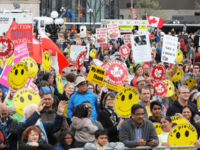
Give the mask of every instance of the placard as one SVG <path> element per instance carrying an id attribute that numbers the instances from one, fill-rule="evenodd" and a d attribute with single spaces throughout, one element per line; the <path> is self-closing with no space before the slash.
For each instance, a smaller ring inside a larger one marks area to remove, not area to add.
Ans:
<path id="1" fill-rule="evenodd" d="M 176 54 L 177 56 L 177 50 L 178 38 L 173 36 L 165 35 L 164 36 L 163 43 L 162 52 L 161 61 L 164 62 L 175 64 Z"/>
<path id="2" fill-rule="evenodd" d="M 12 40 L 9 38 L 5 36 L 0 36 L 0 59 L 6 58 L 6 59 L 10 57 L 14 52 L 15 48 L 15 46 Z"/>
<path id="3" fill-rule="evenodd" d="M 175 88 L 173 84 L 170 80 L 166 80 L 162 81 L 165 82 L 168 88 L 168 91 L 166 97 L 170 97 L 174 94 Z"/>
<path id="4" fill-rule="evenodd" d="M 126 45 L 131 44 L 131 38 L 132 34 L 127 34 L 122 36 L 124 37 L 124 42 Z"/>
<path id="5" fill-rule="evenodd" d="M 97 59 L 93 59 L 94 64 L 99 67 L 103 68 L 104 66 L 104 65 L 101 61 Z"/>
<path id="6" fill-rule="evenodd" d="M 156 95 L 160 97 L 165 97 L 167 93 L 168 89 L 167 85 L 162 81 L 158 81 L 160 82 L 154 82 L 153 84 L 154 90 Z"/>
<path id="7" fill-rule="evenodd" d="M 89 52 L 89 50 L 87 46 L 71 46 L 71 52 L 70 53 L 71 61 L 76 61 L 77 58 L 80 52 L 85 51 L 88 49 L 88 54 Z M 87 57 L 86 56 L 86 58 L 87 58 Z"/>
<path id="8" fill-rule="evenodd" d="M 58 89 L 61 94 L 63 93 L 63 83 L 61 75 L 58 73 L 57 73 L 56 77 L 56 81 Z"/>
<path id="9" fill-rule="evenodd" d="M 153 79 L 153 80 L 157 82 L 157 81 L 161 81 L 164 77 L 165 78 L 166 73 L 166 69 L 165 69 L 164 65 L 160 64 L 155 64 L 157 65 L 152 66 L 150 75 Z"/>
<path id="10" fill-rule="evenodd" d="M 14 58 L 14 63 L 20 62 L 21 59 L 25 57 L 29 57 L 29 54 L 27 46 L 25 42 L 24 42 L 20 44 L 19 43 L 16 47 L 15 45 Z"/>
<path id="11" fill-rule="evenodd" d="M 158 136 L 161 132 L 163 132 L 162 128 L 161 127 L 161 123 L 155 122 L 153 124 L 156 130 Z"/>
<path id="12" fill-rule="evenodd" d="M 42 58 L 42 62 L 44 69 L 44 70 L 49 71 L 51 66 L 51 57 L 49 52 L 47 51 L 46 50 L 43 54 Z"/>
<path id="13" fill-rule="evenodd" d="M 193 78 L 189 78 L 184 81 L 183 84 L 184 85 L 188 86 L 190 90 L 194 87 L 192 86 L 197 83 L 197 82 L 196 78 L 192 77 Z"/>
<path id="14" fill-rule="evenodd" d="M 29 77 L 32 78 L 38 73 L 38 66 L 34 59 L 33 59 L 29 57 L 23 57 L 25 58 L 21 59 L 21 62 L 24 62 L 27 66 L 29 70 Z"/>
<path id="15" fill-rule="evenodd" d="M 79 68 L 83 67 L 85 58 L 85 51 L 81 51 L 83 52 L 80 52 L 76 60 L 76 65 L 77 69 L 81 69 Z"/>
<path id="16" fill-rule="evenodd" d="M 179 116 L 174 116 L 170 117 L 173 123 L 178 124 L 185 123 L 190 124 L 190 122 L 185 118 L 179 118 Z"/>
<path id="17" fill-rule="evenodd" d="M 119 31 L 118 24 L 109 24 L 107 25 L 109 36 L 112 40 L 112 38 L 116 38 L 120 37 Z"/>
<path id="18" fill-rule="evenodd" d="M 149 41 L 149 36 L 147 35 L 133 35 L 132 37 L 131 35 L 132 50 L 133 60 L 134 58 L 135 62 L 139 62 L 152 61 L 150 46 Z"/>
<path id="19" fill-rule="evenodd" d="M 100 29 L 96 29 L 96 43 L 99 44 L 107 43 L 107 28 L 98 28 Z"/>
<path id="20" fill-rule="evenodd" d="M 120 47 L 120 51 L 119 51 L 122 57 L 124 57 L 129 56 L 130 50 L 128 46 L 127 45 L 123 45 Z"/>

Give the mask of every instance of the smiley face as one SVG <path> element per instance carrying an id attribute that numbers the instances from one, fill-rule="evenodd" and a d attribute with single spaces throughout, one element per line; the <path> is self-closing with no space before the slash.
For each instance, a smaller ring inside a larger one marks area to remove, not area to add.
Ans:
<path id="1" fill-rule="evenodd" d="M 12 67 L 9 72 L 8 77 L 8 83 L 11 88 L 16 90 L 24 87 L 28 79 L 29 73 L 28 68 L 26 64 L 21 62 L 19 62 L 14 65 Z"/>
<path id="2" fill-rule="evenodd" d="M 49 70 L 51 66 L 51 60 L 50 53 L 47 51 L 46 50 L 43 54 L 42 61 L 44 68 L 46 71 L 50 71 Z"/>
<path id="3" fill-rule="evenodd" d="M 180 118 L 177 116 L 172 116 L 171 118 L 172 122 L 178 125 L 179 124 L 185 123 L 190 124 L 190 123 L 187 119 L 183 117 L 184 118 Z"/>
<path id="4" fill-rule="evenodd" d="M 33 77 L 37 74 L 38 70 L 38 66 L 34 59 L 33 59 L 29 57 L 23 57 L 25 58 L 21 59 L 21 62 L 23 62 L 28 66 L 29 72 L 29 77 L 32 78 Z"/>
<path id="5" fill-rule="evenodd" d="M 11 65 L 14 59 L 14 53 L 12 56 L 6 59 L 6 63 L 7 65 Z"/>
<path id="6" fill-rule="evenodd" d="M 171 96 L 172 101 L 173 100 L 177 100 L 178 98 L 177 91 L 176 87 L 175 90 L 174 95 Z"/>
<path id="7" fill-rule="evenodd" d="M 63 92 L 63 84 L 62 79 L 59 73 L 57 73 L 57 78 L 56 79 L 57 83 L 57 87 L 58 87 L 60 93 L 62 94 Z"/>
<path id="8" fill-rule="evenodd" d="M 122 117 L 128 117 L 128 115 L 131 115 L 131 108 L 133 105 L 138 103 L 139 101 L 139 95 L 137 90 L 133 87 L 126 87 L 124 88 L 118 92 L 118 93 L 115 98 L 114 104 L 114 108 L 117 114 Z"/>
<path id="9" fill-rule="evenodd" d="M 184 124 L 175 125 L 177 126 L 173 127 L 168 136 L 168 142 L 170 146 L 185 145 L 194 145 L 194 144 L 197 140 L 197 132 L 195 128 L 193 128 L 195 127 L 189 124 L 183 123 Z"/>
<path id="10" fill-rule="evenodd" d="M 153 123 L 154 126 L 156 130 L 158 136 L 161 132 L 163 132 L 162 127 L 161 129 L 161 124 L 159 123 L 155 123 L 157 122 Z"/>
<path id="11" fill-rule="evenodd" d="M 186 79 L 183 83 L 183 85 L 184 85 L 188 86 L 190 90 L 192 89 L 194 84 L 196 84 L 196 79 L 194 78 L 190 78 Z"/>
<path id="12" fill-rule="evenodd" d="M 40 97 L 34 90 L 30 89 L 22 89 L 18 91 L 17 91 L 14 96 L 13 101 L 15 109 L 19 115 L 23 116 L 23 109 L 29 104 L 35 104 L 39 105 L 40 101 L 41 101 Z"/>
<path id="13" fill-rule="evenodd" d="M 168 88 L 167 94 L 166 97 L 171 97 L 174 93 L 175 88 L 173 84 L 170 80 L 164 80 L 164 81 L 166 84 Z"/>
<path id="14" fill-rule="evenodd" d="M 177 63 L 181 62 L 183 58 L 183 54 L 181 50 L 180 51 L 178 48 L 177 53 L 176 60 L 177 58 Z"/>
<path id="15" fill-rule="evenodd" d="M 178 68 L 177 73 L 176 71 L 176 75 L 175 73 L 173 77 L 172 78 L 173 83 L 174 82 L 178 81 L 182 78 L 183 72 L 181 68 Z M 170 70 L 171 71 L 173 68 L 170 69 Z"/>
<path id="16" fill-rule="evenodd" d="M 97 52 L 96 49 L 92 49 L 90 52 L 90 55 L 93 59 L 95 57 Z"/>

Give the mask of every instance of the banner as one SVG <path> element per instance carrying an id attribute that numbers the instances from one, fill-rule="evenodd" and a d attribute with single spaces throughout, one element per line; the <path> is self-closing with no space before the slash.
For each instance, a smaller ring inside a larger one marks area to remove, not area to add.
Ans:
<path id="1" fill-rule="evenodd" d="M 96 29 L 96 43 L 100 44 L 107 43 L 107 29 L 105 28 L 98 28 L 100 29 Z"/>
<path id="2" fill-rule="evenodd" d="M 118 25 L 116 24 L 108 24 L 107 26 L 110 39 L 111 38 L 116 38 L 120 37 Z"/>
<path id="3" fill-rule="evenodd" d="M 90 69 L 89 74 L 87 76 L 86 80 L 102 86 L 106 85 L 105 84 L 104 77 L 105 79 L 105 70 L 102 68 L 92 65 Z M 116 86 L 109 83 L 108 85 L 108 89 L 110 89 L 116 91 L 120 91 L 124 86 L 124 84 L 120 85 L 121 86 Z"/>
<path id="4" fill-rule="evenodd" d="M 15 45 L 14 58 L 14 63 L 20 62 L 21 59 L 25 57 L 29 57 L 28 50 L 27 46 L 25 42 L 24 42 L 20 44 L 16 46 Z"/>
<path id="5" fill-rule="evenodd" d="M 6 58 L 6 59 L 12 56 L 14 52 L 15 48 L 14 44 L 11 39 L 5 36 L 0 36 L 0 59 Z"/>
<path id="6" fill-rule="evenodd" d="M 32 36 L 33 38 L 32 32 L 33 34 L 32 24 L 18 24 L 16 25 L 12 25 L 11 28 L 11 38 L 13 42 L 15 45 L 15 46 L 21 43 L 26 42 L 27 44 L 28 49 L 29 53 L 29 55 L 33 55 L 33 49 L 32 42 L 33 44 L 33 40 Z"/>

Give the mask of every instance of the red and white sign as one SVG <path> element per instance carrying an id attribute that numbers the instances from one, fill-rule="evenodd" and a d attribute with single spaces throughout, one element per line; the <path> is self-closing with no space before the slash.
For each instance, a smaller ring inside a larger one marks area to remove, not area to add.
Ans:
<path id="1" fill-rule="evenodd" d="M 93 62 L 94 62 L 96 66 L 103 68 L 104 66 L 104 65 L 100 60 L 96 59 L 94 59 Z"/>
<path id="2" fill-rule="evenodd" d="M 105 74 L 107 77 L 108 75 L 110 79 L 109 82 L 114 85 L 120 85 L 124 83 L 126 78 L 128 77 L 128 73 L 127 66 L 123 63 L 119 61 L 115 60 L 114 60 L 112 61 L 111 61 L 106 65 L 105 70 Z"/>
<path id="3" fill-rule="evenodd" d="M 107 43 L 107 28 L 98 28 L 100 29 L 96 29 L 96 42 L 99 44 Z"/>
<path id="4" fill-rule="evenodd" d="M 6 59 L 10 57 L 14 52 L 15 48 L 15 46 L 11 39 L 5 36 L 0 36 L 0 59 L 6 58 Z"/>
<path id="5" fill-rule="evenodd" d="M 81 69 L 79 68 L 83 67 L 85 58 L 85 51 L 82 51 L 82 53 L 81 51 L 77 57 L 76 61 L 76 65 L 77 69 Z"/>
<path id="6" fill-rule="evenodd" d="M 160 97 L 165 97 L 168 91 L 168 87 L 167 87 L 166 83 L 162 82 L 164 81 L 160 81 L 158 82 L 154 82 L 153 84 L 154 90 L 156 95 Z"/>
<path id="7" fill-rule="evenodd" d="M 151 69 L 151 71 L 150 75 L 153 79 L 155 82 L 160 81 L 164 78 L 166 74 L 166 70 L 164 66 L 165 65 L 159 64 L 154 65 Z"/>
<path id="8" fill-rule="evenodd" d="M 107 25 L 109 36 L 112 40 L 112 38 L 116 38 L 120 37 L 119 31 L 118 24 L 107 24 Z"/>
<path id="9" fill-rule="evenodd" d="M 149 24 L 150 25 L 153 27 L 162 28 L 164 23 L 164 19 L 153 16 L 147 16 L 149 15 L 146 16 Z"/>
<path id="10" fill-rule="evenodd" d="M 133 20 L 137 20 L 137 13 L 135 8 L 132 8 L 132 11 L 131 8 L 132 7 L 129 8 L 132 14 L 133 14 L 132 17 Z"/>
<path id="11" fill-rule="evenodd" d="M 33 90 L 38 94 L 39 94 L 39 90 L 37 86 L 32 82 L 31 81 L 28 88 Z"/>
<path id="12" fill-rule="evenodd" d="M 122 57 L 125 57 L 129 55 L 130 51 L 129 47 L 127 45 L 123 45 L 120 47 L 120 51 L 119 51 Z"/>
<path id="13" fill-rule="evenodd" d="M 129 34 L 126 34 L 128 35 L 123 35 L 124 39 L 124 42 L 126 45 L 131 44 L 131 36 L 133 35 Z"/>
<path id="14" fill-rule="evenodd" d="M 112 47 L 114 46 L 110 45 L 108 47 L 110 52 L 111 50 L 112 52 Z"/>

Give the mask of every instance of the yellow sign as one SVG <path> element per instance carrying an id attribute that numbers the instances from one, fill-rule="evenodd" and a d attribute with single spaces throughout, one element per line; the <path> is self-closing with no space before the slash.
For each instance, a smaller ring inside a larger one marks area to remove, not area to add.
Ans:
<path id="1" fill-rule="evenodd" d="M 173 77 L 172 78 L 173 83 L 174 82 L 178 81 L 182 78 L 183 72 L 181 68 L 177 68 L 179 69 L 177 70 L 176 75 L 175 73 Z M 171 72 L 173 68 L 171 68 L 170 70 Z"/>
<path id="2" fill-rule="evenodd" d="M 133 87 L 126 87 L 124 88 L 118 92 L 118 93 L 115 98 L 114 105 L 115 112 L 120 116 L 123 117 L 128 117 L 128 115 L 131 115 L 131 108 L 133 105 L 138 103 L 139 101 L 139 95 L 137 89 L 136 89 Z"/>
<path id="3" fill-rule="evenodd" d="M 28 79 L 29 73 L 28 68 L 26 64 L 21 62 L 19 62 L 14 65 L 12 67 L 9 72 L 8 77 L 8 83 L 11 88 L 16 90 L 19 89 L 23 88 L 25 85 Z"/>
<path id="4" fill-rule="evenodd" d="M 92 49 L 90 52 L 90 57 L 94 58 L 95 57 L 96 57 L 97 50 L 96 49 Z"/>
<path id="5" fill-rule="evenodd" d="M 161 132 L 163 132 L 162 127 L 161 129 L 161 124 L 159 123 L 153 123 L 154 126 L 156 130 L 158 136 Z"/>
<path id="6" fill-rule="evenodd" d="M 0 67 L 4 66 L 3 65 L 3 61 L 4 60 L 0 59 Z"/>
<path id="7" fill-rule="evenodd" d="M 102 68 L 92 65 L 88 74 L 86 80 L 102 86 L 106 85 L 105 84 L 104 77 L 105 79 L 105 70 Z M 108 85 L 108 89 L 110 89 L 116 91 L 120 91 L 124 86 L 124 84 L 117 86 L 113 85 L 109 83 Z"/>
<path id="8" fill-rule="evenodd" d="M 183 55 L 182 51 L 178 49 L 177 51 L 176 60 L 177 58 L 177 63 L 181 62 L 183 58 Z"/>
<path id="9" fill-rule="evenodd" d="M 37 74 L 38 70 L 38 66 L 34 59 L 33 59 L 29 57 L 23 57 L 25 58 L 21 59 L 21 62 L 24 62 L 27 66 L 29 70 L 29 77 L 32 78 Z"/>
<path id="10" fill-rule="evenodd" d="M 132 25 L 119 25 L 118 27 L 121 29 L 133 29 L 135 27 Z"/>
<path id="11" fill-rule="evenodd" d="M 171 96 L 172 101 L 173 100 L 177 100 L 178 99 L 177 90 L 175 87 L 175 91 L 173 96 Z"/>
<path id="12" fill-rule="evenodd" d="M 184 85 L 188 86 L 190 90 L 192 89 L 194 84 L 196 84 L 196 79 L 192 77 L 193 78 L 189 78 L 184 81 L 183 84 Z"/>
<path id="13" fill-rule="evenodd" d="M 51 66 L 51 60 L 50 53 L 47 51 L 46 50 L 43 54 L 42 60 L 43 66 L 46 71 L 50 71 L 49 70 Z"/>
<path id="14" fill-rule="evenodd" d="M 147 29 L 147 26 L 143 25 L 139 26 L 138 25 L 138 29 Z"/>
<path id="15" fill-rule="evenodd" d="M 168 88 L 168 90 L 166 96 L 167 97 L 171 97 L 174 93 L 175 88 L 173 84 L 170 80 L 164 80 L 164 81 L 166 84 Z"/>
<path id="16" fill-rule="evenodd" d="M 71 52 L 71 48 L 69 48 L 68 52 L 69 56 Z"/>
<path id="17" fill-rule="evenodd" d="M 57 74 L 57 78 L 56 79 L 58 88 L 60 93 L 62 94 L 63 92 L 63 84 L 61 75 L 58 73 Z"/>
<path id="18" fill-rule="evenodd" d="M 194 144 L 197 140 L 197 132 L 194 126 L 191 126 L 193 125 L 182 123 L 184 124 L 175 125 L 177 126 L 173 127 L 168 136 L 168 142 L 170 146 L 179 146 L 190 145 L 194 145 Z"/>
<path id="19" fill-rule="evenodd" d="M 8 65 L 12 65 L 14 58 L 14 53 L 12 56 L 6 59 L 6 64 Z"/>
<path id="20" fill-rule="evenodd" d="M 65 117 L 69 118 L 68 117 L 67 112 L 68 103 L 69 101 L 66 102 L 67 105 L 64 110 L 64 113 Z"/>
<path id="21" fill-rule="evenodd" d="M 197 105 L 200 110 L 200 96 L 199 96 L 197 101 Z"/>
<path id="22" fill-rule="evenodd" d="M 190 124 L 190 123 L 187 119 L 183 118 L 179 118 L 178 116 L 172 116 L 171 119 L 173 123 L 177 124 L 186 123 Z"/>
<path id="23" fill-rule="evenodd" d="M 28 89 L 24 88 L 26 89 L 21 89 L 16 92 L 13 99 L 13 102 L 15 109 L 19 115 L 23 116 L 23 110 L 27 105 L 31 104 L 35 104 L 39 105 L 40 101 L 41 101 L 40 97 L 35 91 L 31 89 Z"/>

